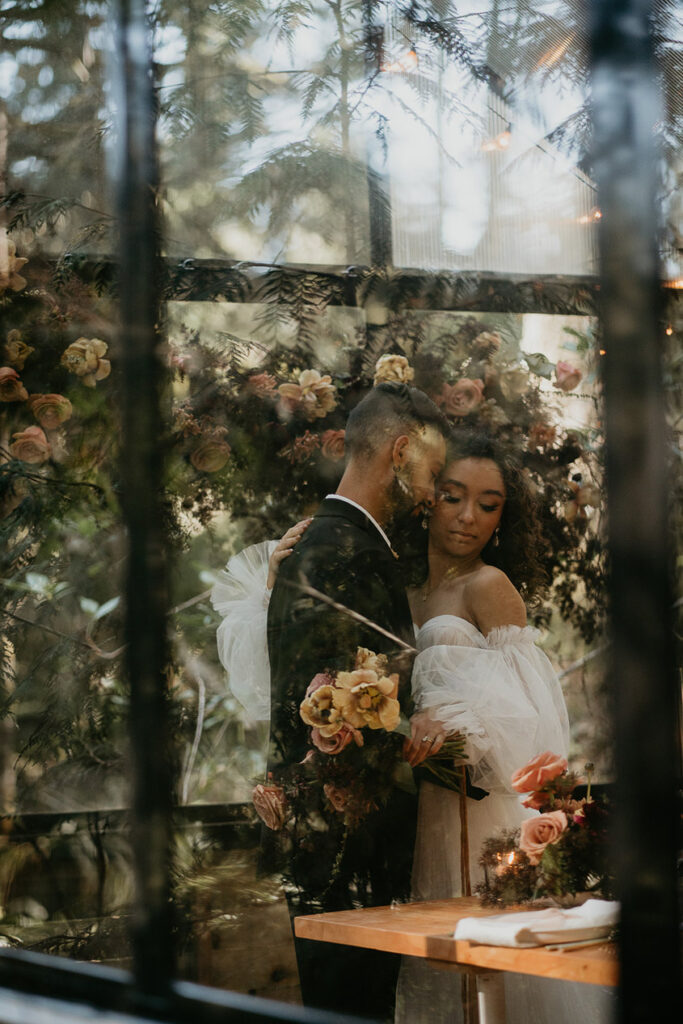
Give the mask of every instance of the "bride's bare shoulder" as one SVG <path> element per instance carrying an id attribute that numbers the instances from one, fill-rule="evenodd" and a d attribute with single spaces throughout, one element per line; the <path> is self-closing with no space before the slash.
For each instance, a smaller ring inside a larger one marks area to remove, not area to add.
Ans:
<path id="1" fill-rule="evenodd" d="M 470 612 L 478 628 L 485 636 L 492 629 L 500 626 L 511 625 L 526 626 L 526 610 L 522 597 L 504 572 L 494 566 L 484 565 L 475 572 L 467 582 L 465 598 Z"/>

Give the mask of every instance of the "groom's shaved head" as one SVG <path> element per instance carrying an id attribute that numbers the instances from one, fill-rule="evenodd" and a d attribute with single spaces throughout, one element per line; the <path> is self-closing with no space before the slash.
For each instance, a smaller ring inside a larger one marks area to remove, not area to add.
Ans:
<path id="1" fill-rule="evenodd" d="M 372 458 L 386 443 L 404 434 L 409 435 L 421 432 L 424 427 L 433 426 L 444 438 L 449 435 L 448 422 L 433 401 L 420 390 L 402 383 L 385 382 L 374 387 L 354 408 L 348 418 L 345 431 L 345 447 L 349 457 L 364 460 Z"/>

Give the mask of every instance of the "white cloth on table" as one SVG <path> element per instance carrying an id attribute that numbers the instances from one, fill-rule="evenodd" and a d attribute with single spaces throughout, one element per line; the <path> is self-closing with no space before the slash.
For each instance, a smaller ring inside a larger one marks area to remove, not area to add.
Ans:
<path id="1" fill-rule="evenodd" d="M 265 541 L 247 548 L 232 557 L 220 573 L 211 593 L 212 604 L 222 619 L 217 631 L 217 642 L 219 658 L 227 674 L 231 691 L 243 707 L 252 722 L 268 721 L 270 717 L 270 671 L 267 646 L 267 619 L 270 591 L 267 587 L 268 560 L 278 541 Z"/>
<path id="2" fill-rule="evenodd" d="M 457 924 L 454 933 L 455 939 L 490 945 L 525 948 L 558 943 L 598 939 L 608 936 L 619 921 L 619 902 L 589 898 L 580 906 L 568 908 L 548 908 L 479 917 L 462 918 Z"/>

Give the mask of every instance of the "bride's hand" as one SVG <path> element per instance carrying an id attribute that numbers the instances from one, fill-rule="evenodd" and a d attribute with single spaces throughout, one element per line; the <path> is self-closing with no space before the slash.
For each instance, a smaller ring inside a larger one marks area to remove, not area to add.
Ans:
<path id="1" fill-rule="evenodd" d="M 429 756 L 438 752 L 446 738 L 443 725 L 427 711 L 415 713 L 410 720 L 411 732 L 410 738 L 406 737 L 404 742 L 403 753 L 404 758 L 412 767 L 416 767 Z"/>
<path id="2" fill-rule="evenodd" d="M 297 523 L 286 532 L 280 540 L 270 557 L 268 564 L 267 588 L 272 589 L 274 585 L 281 562 L 290 555 L 294 547 L 301 537 L 312 520 L 310 517 Z"/>

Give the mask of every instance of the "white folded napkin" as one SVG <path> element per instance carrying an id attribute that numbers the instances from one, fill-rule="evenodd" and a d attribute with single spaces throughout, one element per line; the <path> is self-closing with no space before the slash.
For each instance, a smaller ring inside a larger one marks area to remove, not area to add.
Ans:
<path id="1" fill-rule="evenodd" d="M 597 939 L 607 936 L 617 923 L 619 914 L 619 902 L 590 899 L 580 906 L 568 909 L 552 908 L 461 919 L 455 929 L 454 938 L 483 944 L 516 947 L 530 947 L 547 944 Z"/>

